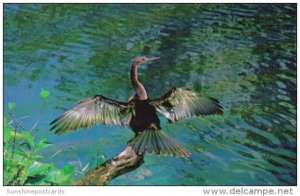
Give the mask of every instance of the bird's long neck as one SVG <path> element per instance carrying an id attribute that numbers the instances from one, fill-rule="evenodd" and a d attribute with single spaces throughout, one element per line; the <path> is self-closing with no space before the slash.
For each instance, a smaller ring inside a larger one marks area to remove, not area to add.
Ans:
<path id="1" fill-rule="evenodd" d="M 139 82 L 138 78 L 138 74 L 137 72 L 139 64 L 137 64 L 133 63 L 131 67 L 130 77 L 132 86 L 133 86 L 136 92 L 136 94 L 139 100 L 147 100 L 148 96 L 147 98 L 147 93 L 143 85 Z"/>

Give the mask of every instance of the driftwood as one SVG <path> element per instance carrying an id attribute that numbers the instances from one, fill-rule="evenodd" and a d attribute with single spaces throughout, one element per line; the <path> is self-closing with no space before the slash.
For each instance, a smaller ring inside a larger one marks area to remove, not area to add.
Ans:
<path id="1" fill-rule="evenodd" d="M 72 184 L 75 185 L 104 185 L 108 184 L 111 180 L 123 174 L 131 171 L 139 167 L 143 162 L 143 155 L 137 155 L 131 147 L 127 147 L 123 152 L 113 158 L 108 160 L 93 170 L 86 176 L 82 179 Z"/>

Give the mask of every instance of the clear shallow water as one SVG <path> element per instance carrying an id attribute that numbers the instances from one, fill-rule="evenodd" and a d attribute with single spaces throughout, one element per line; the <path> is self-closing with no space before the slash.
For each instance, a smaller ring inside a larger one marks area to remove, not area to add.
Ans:
<path id="1" fill-rule="evenodd" d="M 224 107 L 225 115 L 194 118 L 170 125 L 162 118 L 162 129 L 192 152 L 190 159 L 179 159 L 167 157 L 146 156 L 144 164 L 137 169 L 113 180 L 110 185 L 296 185 L 296 11 L 296 4 L 75 4 L 4 4 L 4 114 L 7 115 L 7 102 L 16 102 L 16 117 L 24 117 L 23 126 L 29 129 L 38 121 L 38 128 L 33 131 L 36 138 L 45 137 L 55 144 L 42 153 L 47 157 L 46 161 L 52 162 L 61 167 L 67 164 L 73 164 L 78 171 L 88 163 L 91 168 L 105 159 L 115 155 L 125 148 L 127 142 L 134 134 L 125 128 L 99 126 L 59 137 L 48 131 L 50 122 L 79 100 L 97 94 L 124 101 L 134 93 L 128 78 L 131 59 L 139 55 L 161 56 L 161 60 L 140 69 L 140 77 L 147 90 L 150 97 L 155 98 L 162 95 L 173 86 L 185 86 L 218 99 Z M 49 90 L 52 94 L 47 101 L 43 101 L 38 97 L 42 88 Z M 76 178 L 82 177 L 77 173 Z"/>

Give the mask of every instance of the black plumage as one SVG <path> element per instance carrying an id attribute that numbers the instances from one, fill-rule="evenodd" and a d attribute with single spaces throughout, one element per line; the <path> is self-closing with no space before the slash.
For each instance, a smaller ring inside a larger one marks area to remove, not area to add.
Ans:
<path id="1" fill-rule="evenodd" d="M 81 101 L 75 106 L 56 119 L 51 124 L 51 130 L 55 130 L 55 134 L 64 134 L 82 128 L 86 128 L 98 124 L 109 125 L 113 124 L 119 126 L 130 127 L 135 133 L 135 137 L 127 144 L 134 149 L 137 154 L 141 154 L 154 152 L 159 155 L 160 154 L 185 157 L 189 156 L 189 152 L 174 140 L 168 136 L 161 130 L 159 118 L 157 112 L 162 114 L 171 122 L 173 122 L 195 116 L 204 115 L 219 114 L 223 113 L 222 108 L 218 100 L 205 96 L 201 95 L 187 88 L 173 88 L 160 98 L 152 100 L 148 98 L 147 93 L 144 87 L 138 79 L 137 70 L 139 65 L 146 62 L 158 59 L 158 58 L 137 57 L 133 61 L 130 74 L 131 81 L 136 93 L 128 102 L 122 102 L 111 99 L 101 95 L 98 95 Z"/>

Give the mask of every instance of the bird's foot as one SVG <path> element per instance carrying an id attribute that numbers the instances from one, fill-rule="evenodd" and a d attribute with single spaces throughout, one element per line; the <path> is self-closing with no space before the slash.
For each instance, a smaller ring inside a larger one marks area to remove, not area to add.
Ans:
<path id="1" fill-rule="evenodd" d="M 126 156 L 129 156 L 135 154 L 135 153 L 134 149 L 130 146 L 127 146 L 127 148 L 117 156 L 118 158 Z"/>

